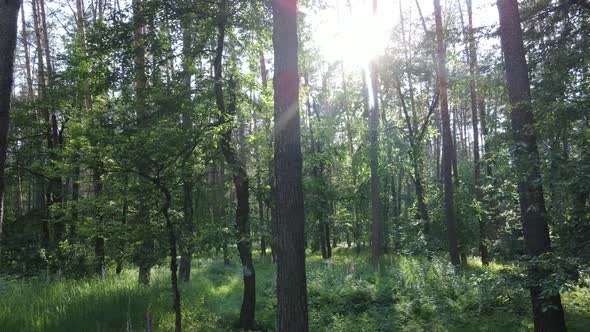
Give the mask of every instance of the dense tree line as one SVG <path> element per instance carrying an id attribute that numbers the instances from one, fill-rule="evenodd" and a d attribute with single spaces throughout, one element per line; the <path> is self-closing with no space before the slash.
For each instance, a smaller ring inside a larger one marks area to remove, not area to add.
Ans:
<path id="1" fill-rule="evenodd" d="M 0 273 L 17 277 L 78 278 L 121 273 L 124 268 L 138 268 L 138 283 L 150 285 L 152 267 L 168 264 L 177 331 L 182 328 L 180 283 L 190 282 L 193 256 L 220 256 L 229 266 L 232 255 L 239 258 L 244 283 L 239 328 L 256 328 L 256 274 L 253 257 L 257 252 L 277 263 L 277 328 L 281 331 L 306 331 L 308 327 L 305 250 L 329 259 L 335 246 L 370 248 L 373 266 L 379 270 L 384 254 L 432 256 L 446 255 L 457 270 L 473 255 L 486 265 L 495 260 L 526 264 L 536 331 L 565 331 L 565 321 L 559 291 L 566 283 L 576 281 L 590 260 L 590 163 L 589 96 L 590 6 L 587 1 L 497 0 L 499 25 L 475 27 L 473 0 L 433 1 L 434 14 L 423 12 L 424 2 L 398 2 L 399 16 L 390 32 L 388 47 L 359 69 L 321 57 L 307 11 L 320 10 L 325 3 L 288 1 L 105 0 L 83 1 L 0 1 Z M 353 13 L 358 3 L 338 2 Z M 380 1 L 372 0 L 373 16 L 380 9 Z"/>

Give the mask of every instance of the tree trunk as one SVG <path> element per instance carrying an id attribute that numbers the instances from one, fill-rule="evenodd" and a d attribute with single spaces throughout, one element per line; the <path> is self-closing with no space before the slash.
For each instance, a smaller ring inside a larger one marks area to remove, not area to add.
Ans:
<path id="1" fill-rule="evenodd" d="M 16 44 L 17 28 L 18 12 L 20 5 L 20 1 L 16 0 L 5 0 L 0 2 L 0 37 L 0 70 L 0 235 L 1 237 L 5 211 L 4 203 L 5 197 L 5 168 L 8 143 L 9 119 L 14 72 L 14 63 Z"/>
<path id="2" fill-rule="evenodd" d="M 457 141 L 457 124 L 459 120 L 458 114 L 457 107 L 453 107 L 452 110 L 453 117 L 452 126 L 452 146 L 451 153 L 452 173 L 454 181 L 455 187 L 459 189 L 459 180 L 458 167 L 457 150 L 461 148 Z M 444 124 L 443 126 L 443 155 L 444 153 Z"/>
<path id="3" fill-rule="evenodd" d="M 102 214 L 100 210 L 100 196 L 103 188 L 102 187 L 101 175 L 100 166 L 96 166 L 96 167 L 93 171 L 93 175 L 94 195 L 96 207 L 95 213 L 96 223 L 95 246 L 96 265 L 95 272 L 99 277 L 104 277 L 106 273 L 105 264 L 105 240 L 102 235 L 103 229 L 103 221 Z"/>
<path id="4" fill-rule="evenodd" d="M 47 81 L 46 86 L 47 90 L 52 91 L 54 79 L 49 39 L 44 0 L 36 0 L 38 9 L 39 21 L 41 29 L 42 43 L 41 49 L 45 56 L 45 61 Z M 57 152 L 55 149 L 60 145 L 58 125 L 57 120 L 57 116 L 53 108 L 50 113 L 48 110 L 48 118 L 49 126 L 48 130 L 51 143 L 49 146 L 49 155 L 52 160 L 57 159 Z M 63 197 L 61 193 L 62 187 L 62 179 L 58 176 L 52 176 L 49 181 L 48 196 L 48 206 L 53 204 L 62 202 Z M 61 221 L 54 222 L 54 234 L 53 245 L 57 246 L 59 242 L 63 238 L 65 230 L 65 224 Z"/>
<path id="5" fill-rule="evenodd" d="M 192 166 L 188 161 L 183 170 L 183 201 L 184 223 L 184 231 L 180 237 L 180 245 L 179 247 L 181 256 L 179 273 L 181 281 L 188 282 L 190 279 L 192 256 L 193 253 L 192 246 L 193 237 L 195 232 L 194 217 L 193 181 Z M 183 61 L 182 63 L 185 93 L 182 118 L 182 128 L 187 133 L 191 133 L 193 124 L 190 112 L 192 108 L 191 77 L 190 66 L 194 60 L 190 57 L 192 44 L 192 35 L 189 30 L 190 24 L 190 19 L 192 16 L 187 14 L 183 18 L 183 41 Z"/>
<path id="6" fill-rule="evenodd" d="M 135 93 L 135 104 L 138 126 L 142 128 L 146 127 L 147 116 L 146 89 L 146 84 L 147 80 L 145 66 L 146 66 L 145 51 L 145 21 L 143 4 L 143 0 L 132 0 L 133 16 L 133 36 L 135 83 L 134 87 Z M 152 264 L 151 259 L 147 257 L 149 255 L 138 255 L 143 257 L 140 257 L 137 262 L 139 269 L 139 284 L 149 284 Z M 144 201 L 140 201 L 137 214 L 138 227 L 144 226 L 149 226 L 150 222 L 149 217 L 149 208 Z M 144 253 L 150 253 L 153 249 L 154 245 L 152 236 L 145 236 L 141 240 L 140 250 Z M 139 163 L 138 168 L 140 174 L 146 174 L 144 163 Z M 146 186 L 145 179 L 141 178 L 140 182 Z"/>
<path id="7" fill-rule="evenodd" d="M 425 201 L 425 195 L 423 187 L 422 173 L 421 168 L 422 141 L 421 133 L 416 133 L 417 123 L 411 118 L 415 118 L 415 116 L 411 117 L 408 111 L 404 96 L 401 89 L 401 82 L 397 79 L 396 86 L 397 93 L 400 100 L 401 106 L 400 110 L 405 120 L 408 133 L 408 138 L 410 145 L 410 149 L 408 153 L 411 161 L 412 168 L 414 175 L 413 179 L 418 207 L 415 218 L 424 224 L 424 233 L 428 235 L 429 231 L 429 221 L 427 207 Z M 415 110 L 411 112 L 415 115 Z M 427 122 L 423 125 L 427 126 Z"/>
<path id="8" fill-rule="evenodd" d="M 47 96 L 45 74 L 45 68 L 43 54 L 41 25 L 39 15 L 39 8 L 37 0 L 32 0 L 32 7 L 35 37 L 36 46 L 37 66 L 38 95 L 41 100 L 46 100 Z M 48 190 L 46 185 L 46 181 L 44 177 L 37 177 L 36 204 L 37 209 L 46 210 L 50 202 Z M 48 149 L 52 149 L 53 143 L 51 134 L 50 117 L 47 106 L 43 105 L 41 109 L 42 120 L 45 128 L 45 135 L 46 145 Z M 49 249 L 50 241 L 50 234 L 49 217 L 48 212 L 42 219 L 42 244 L 45 249 Z"/>
<path id="9" fill-rule="evenodd" d="M 31 64 L 29 47 L 27 27 L 25 16 L 24 5 L 21 11 L 22 38 L 23 47 L 25 55 L 25 71 L 27 86 L 27 94 L 28 98 L 32 100 L 34 98 L 33 81 L 31 68 Z"/>
<path id="10" fill-rule="evenodd" d="M 236 193 L 237 205 L 235 218 L 238 240 L 237 246 L 243 270 L 244 290 L 239 323 L 241 329 L 254 329 L 256 296 L 255 289 L 255 272 L 252 259 L 249 216 L 250 209 L 249 202 L 248 176 L 244 164 L 240 161 L 232 144 L 231 128 L 223 133 L 221 145 L 222 152 L 227 163 L 233 170 L 233 181 Z M 221 0 L 219 4 L 219 11 L 217 19 L 218 36 L 216 53 L 214 61 L 214 67 L 216 106 L 221 114 L 231 121 L 236 114 L 235 80 L 230 78 L 230 102 L 227 109 L 225 105 L 222 77 L 222 60 L 224 49 L 225 32 L 227 23 L 226 0 Z"/>
<path id="11" fill-rule="evenodd" d="M 447 84 L 446 53 L 444 42 L 440 0 L 434 0 L 435 16 L 437 43 L 437 63 L 440 99 L 441 101 L 440 106 L 443 129 L 443 176 L 445 203 L 445 209 L 447 222 L 448 244 L 450 258 L 453 265 L 460 266 L 460 261 L 458 247 L 456 216 L 454 201 L 451 167 L 452 159 L 451 161 L 453 147 L 448 106 Z"/>
<path id="12" fill-rule="evenodd" d="M 503 50 L 511 111 L 512 134 L 515 146 L 512 152 L 517 173 L 519 198 L 526 250 L 529 255 L 538 256 L 550 251 L 551 247 L 542 184 L 542 180 L 539 168 L 539 158 L 534 127 L 534 119 L 530 102 L 530 83 L 529 79 L 518 4 L 516 0 L 497 0 L 500 22 L 501 45 Z M 530 290 L 533 309 L 535 331 L 566 331 L 563 309 L 559 293 L 552 292 L 547 295 L 542 283 L 543 278 L 551 274 L 551 267 L 545 267 L 533 266 L 529 272 L 532 283 Z"/>
<path id="13" fill-rule="evenodd" d="M 477 51 L 473 25 L 472 0 L 466 0 L 468 19 L 468 41 L 470 77 L 470 96 L 472 117 L 473 139 L 474 176 L 475 186 L 475 192 L 477 201 L 482 205 L 483 197 L 481 186 L 481 170 L 479 141 L 478 118 L 478 86 L 479 70 L 477 60 Z M 481 259 L 483 265 L 489 265 L 489 260 L 486 242 L 486 228 L 484 216 L 480 215 L 479 226 L 480 244 L 479 246 Z"/>
<path id="14" fill-rule="evenodd" d="M 272 226 L 273 242 L 277 255 L 277 330 L 283 332 L 308 332 L 308 318 L 305 261 L 304 210 L 302 172 L 302 160 L 300 130 L 299 99 L 298 47 L 297 26 L 297 0 L 272 0 L 273 22 L 274 72 L 274 137 L 276 216 Z"/>
<path id="15" fill-rule="evenodd" d="M 348 96 L 348 88 L 345 75 L 344 67 L 341 67 L 342 75 L 342 84 L 344 95 L 344 110 L 347 120 L 345 124 L 347 135 L 348 145 L 351 157 L 351 171 L 353 188 L 358 188 L 357 183 L 356 159 L 353 141 L 353 133 L 351 123 L 353 117 L 350 111 Z M 353 225 L 352 226 L 352 233 L 355 246 L 356 255 L 360 254 L 361 249 L 360 236 L 360 227 L 361 227 L 357 210 L 358 200 L 356 193 L 353 196 L 351 209 Z"/>
<path id="16" fill-rule="evenodd" d="M 271 225 L 275 222 L 272 220 L 276 219 L 276 197 L 274 187 L 275 189 L 275 182 L 273 162 L 271 158 L 268 163 L 269 179 L 268 185 L 269 183 L 270 190 L 267 202 L 268 212 L 269 210 L 270 223 Z M 268 87 L 268 75 L 266 67 L 266 62 L 263 51 L 260 51 L 259 58 L 260 56 L 260 65 L 262 86 L 264 91 L 266 91 Z M 269 148 L 272 152 L 273 148 L 273 141 L 271 125 L 271 120 L 269 116 L 265 120 L 265 129 L 266 133 L 269 138 Z M 272 241 L 272 236 L 270 242 L 272 262 L 276 264 L 276 253 Z"/>
<path id="17" fill-rule="evenodd" d="M 162 208 L 162 213 L 166 222 L 166 228 L 168 233 L 169 247 L 170 263 L 169 267 L 170 271 L 171 284 L 173 295 L 173 306 L 175 313 L 175 332 L 181 332 L 182 321 L 181 308 L 181 299 L 178 284 L 178 277 L 177 273 L 178 269 L 177 260 L 177 238 L 174 230 L 174 226 L 170 217 L 169 212 L 172 200 L 172 197 L 169 189 L 165 187 L 160 181 L 154 181 L 155 183 L 163 194 L 165 199 Z"/>
<path id="18" fill-rule="evenodd" d="M 369 126 L 369 142 L 370 148 L 369 152 L 371 179 L 371 216 L 372 220 L 371 233 L 372 264 L 377 265 L 382 254 L 382 234 L 383 230 L 382 219 L 382 214 L 380 192 L 379 165 L 378 157 L 379 151 L 379 143 L 378 134 L 379 126 L 378 83 L 376 63 L 372 62 L 370 68 L 370 76 L 371 80 L 370 85 L 372 100 L 369 100 L 370 105 Z"/>

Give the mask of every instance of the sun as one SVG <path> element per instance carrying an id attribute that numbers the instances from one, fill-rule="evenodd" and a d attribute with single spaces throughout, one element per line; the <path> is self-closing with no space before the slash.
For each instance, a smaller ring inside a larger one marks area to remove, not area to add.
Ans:
<path id="1" fill-rule="evenodd" d="M 346 70 L 353 70 L 366 67 L 370 61 L 383 54 L 388 43 L 391 32 L 393 28 L 392 12 L 378 6 L 376 11 L 373 11 L 373 0 L 334 0 L 331 7 L 324 9 L 312 17 L 312 25 L 314 33 L 314 39 L 321 54 L 330 62 L 341 61 Z M 384 14 L 388 11 L 389 17 Z"/>

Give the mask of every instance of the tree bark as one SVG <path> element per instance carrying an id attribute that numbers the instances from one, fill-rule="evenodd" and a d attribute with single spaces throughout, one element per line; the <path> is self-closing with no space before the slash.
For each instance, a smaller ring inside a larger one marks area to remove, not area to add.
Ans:
<path id="1" fill-rule="evenodd" d="M 20 5 L 20 0 L 5 0 L 0 2 L 0 42 L 0 235 L 1 237 L 5 211 L 4 203 L 5 197 L 5 168 L 8 143 L 9 120 L 14 73 L 14 63 L 16 44 L 17 28 L 18 12 Z"/>
<path id="2" fill-rule="evenodd" d="M 244 290 L 239 322 L 240 328 L 249 330 L 254 329 L 256 296 L 255 287 L 255 271 L 252 259 L 249 214 L 250 210 L 249 201 L 249 190 L 248 186 L 249 180 L 244 164 L 239 159 L 232 142 L 232 136 L 231 127 L 223 132 L 221 147 L 226 162 L 232 169 L 237 202 L 235 219 L 238 239 L 237 245 L 243 271 Z M 222 59 L 224 51 L 224 43 L 227 21 L 226 0 L 221 0 L 219 4 L 219 11 L 217 19 L 217 46 L 214 61 L 214 69 L 216 106 L 226 121 L 232 121 L 236 114 L 235 80 L 230 78 L 230 102 L 226 109 L 224 97 L 222 69 Z"/>
<path id="3" fill-rule="evenodd" d="M 483 195 L 481 187 L 481 168 L 480 157 L 479 136 L 478 123 L 479 125 L 478 114 L 478 85 L 479 71 L 477 59 L 477 51 L 473 25 L 472 0 L 466 0 L 467 11 L 468 15 L 468 40 L 470 80 L 470 96 L 472 117 L 473 139 L 474 176 L 475 186 L 475 192 L 477 201 L 482 205 Z M 486 243 L 486 225 L 484 215 L 479 215 L 479 226 L 480 244 L 479 246 L 481 259 L 483 265 L 489 265 L 489 260 L 488 251 Z"/>
<path id="4" fill-rule="evenodd" d="M 103 230 L 103 220 L 102 215 L 100 209 L 100 198 L 103 187 L 101 179 L 101 175 L 100 166 L 96 166 L 93 170 L 93 174 L 94 196 L 96 207 L 95 213 L 96 223 L 95 245 L 95 249 L 96 263 L 95 272 L 98 276 L 103 277 L 106 275 L 105 260 L 105 240 L 102 234 Z"/>
<path id="5" fill-rule="evenodd" d="M 446 59 L 446 51 L 444 41 L 440 0 L 434 0 L 437 48 L 437 63 L 440 100 L 441 100 L 440 106 L 443 129 L 443 178 L 445 205 L 445 210 L 447 222 L 448 244 L 450 258 L 453 265 L 459 266 L 460 262 L 458 246 L 456 216 L 451 169 L 451 160 L 453 148 L 448 105 L 447 78 Z"/>
<path id="6" fill-rule="evenodd" d="M 407 136 L 410 144 L 410 149 L 408 153 L 410 157 L 413 173 L 413 178 L 418 206 L 416 213 L 416 219 L 419 219 L 424 225 L 424 231 L 427 236 L 429 232 L 429 222 L 427 206 L 426 207 L 421 167 L 422 144 L 425 131 L 429 121 L 429 116 L 433 111 L 438 100 L 438 94 L 435 98 L 435 100 L 431 106 L 427 117 L 421 128 L 416 128 L 418 125 L 410 116 L 404 96 L 401 89 L 401 82 L 397 79 L 396 86 L 397 93 L 400 100 L 402 114 L 405 120 L 408 132 Z"/>
<path id="7" fill-rule="evenodd" d="M 379 134 L 378 136 L 379 126 L 378 83 L 376 63 L 372 62 L 370 66 L 370 74 L 371 82 L 369 82 L 372 94 L 369 94 L 370 101 L 369 128 L 369 143 L 370 147 L 369 152 L 371 180 L 371 216 L 372 220 L 371 231 L 371 241 L 372 263 L 377 266 L 382 255 L 382 234 L 383 230 L 382 219 L 382 211 L 380 193 L 379 162 L 378 158 L 379 150 Z"/>
<path id="8" fill-rule="evenodd" d="M 353 130 L 351 124 L 353 117 L 353 111 L 350 109 L 348 95 L 348 85 L 346 81 L 344 68 L 341 63 L 342 79 L 342 83 L 344 102 L 344 112 L 347 118 L 346 124 L 345 122 L 349 150 L 351 158 L 351 172 L 353 188 L 357 189 L 357 173 L 355 151 L 353 141 Z M 352 231 L 356 254 L 360 254 L 361 249 L 360 232 L 360 223 L 357 209 L 358 203 L 358 199 L 355 192 L 353 195 L 351 210 L 353 222 Z"/>
<path id="9" fill-rule="evenodd" d="M 47 92 L 45 74 L 45 67 L 43 55 L 43 46 L 38 1 L 32 0 L 32 9 L 36 47 L 37 67 L 38 97 L 44 101 L 47 97 Z M 43 177 L 37 177 L 36 208 L 46 210 L 51 201 L 45 178 Z M 45 139 L 48 150 L 53 147 L 52 132 L 51 128 L 49 111 L 46 105 L 42 105 L 40 111 L 45 129 Z M 50 244 L 50 234 L 49 217 L 47 212 L 45 218 L 42 218 L 42 244 L 44 248 L 48 249 Z"/>
<path id="10" fill-rule="evenodd" d="M 194 215 L 193 180 L 192 165 L 187 162 L 183 170 L 183 201 L 184 223 L 184 231 L 180 237 L 180 252 L 181 256 L 179 274 L 181 280 L 187 283 L 190 279 L 192 258 L 193 251 L 192 246 L 193 237 L 195 232 Z M 182 30 L 183 37 L 182 41 L 183 57 L 182 64 L 185 94 L 184 99 L 182 118 L 182 128 L 187 133 L 191 133 L 193 124 L 190 112 L 192 103 L 192 96 L 190 64 L 194 61 L 190 55 L 193 44 L 191 31 L 189 32 L 191 15 L 187 14 L 182 19 Z"/>
<path id="11" fill-rule="evenodd" d="M 315 191 L 317 195 L 317 205 L 313 214 L 317 219 L 317 228 L 320 247 L 323 259 L 327 259 L 331 257 L 331 248 L 330 244 L 328 215 L 327 214 L 328 209 L 326 199 L 322 191 L 326 188 L 324 173 L 324 167 L 322 159 L 320 158 L 313 163 L 312 175 L 316 182 L 317 182 Z M 311 97 L 310 93 L 311 87 L 309 84 L 309 73 L 304 73 L 304 83 L 308 91 L 306 98 L 306 103 L 307 122 L 310 135 L 311 150 L 312 154 L 317 155 L 322 152 L 322 147 L 320 138 L 315 135 L 313 124 Z M 314 109 L 318 122 L 320 121 L 316 104 L 314 101 Z"/>
<path id="12" fill-rule="evenodd" d="M 34 98 L 33 81 L 31 67 L 30 54 L 28 38 L 27 26 L 25 18 L 25 12 L 24 7 L 21 10 L 22 39 L 25 56 L 25 71 L 27 86 L 27 93 L 28 98 L 32 100 Z"/>
<path id="13" fill-rule="evenodd" d="M 36 0 L 38 9 L 39 21 L 41 29 L 42 45 L 41 49 L 45 57 L 45 65 L 47 81 L 46 82 L 46 89 L 50 91 L 53 89 L 54 77 L 51 55 L 47 22 L 45 10 L 45 0 Z M 58 158 L 56 149 L 60 146 L 59 132 L 56 113 L 51 106 L 51 111 L 48 110 L 49 134 L 51 143 L 49 146 L 49 155 L 52 160 Z M 52 176 L 49 181 L 48 196 L 48 206 L 53 204 L 62 202 L 62 179 L 58 176 Z M 61 221 L 54 222 L 54 234 L 53 245 L 57 246 L 64 236 L 65 230 L 65 224 Z"/>
<path id="14" fill-rule="evenodd" d="M 546 211 L 543 193 L 542 180 L 539 168 L 539 157 L 534 126 L 534 118 L 531 108 L 530 83 L 524 45 L 517 0 L 497 0 L 500 23 L 501 46 L 503 51 L 511 112 L 512 135 L 514 140 L 515 147 L 512 152 L 518 179 L 518 189 L 526 252 L 531 256 L 539 256 L 551 250 L 551 244 L 548 225 L 546 219 Z M 564 313 L 559 293 L 543 294 L 544 288 L 542 284 L 542 279 L 549 276 L 552 268 L 548 267 L 531 266 L 529 273 L 532 283 L 530 290 L 533 312 L 535 331 L 566 331 Z"/>
<path id="15" fill-rule="evenodd" d="M 274 137 L 276 217 L 272 226 L 273 242 L 277 255 L 277 330 L 283 332 L 308 332 L 308 319 L 305 263 L 304 208 L 303 194 L 299 104 L 298 38 L 297 33 L 297 0 L 272 0 L 273 24 L 274 72 L 274 123 Z"/>
<path id="16" fill-rule="evenodd" d="M 132 0 L 133 16 L 133 38 L 135 77 L 135 83 L 134 87 L 135 93 L 135 105 L 137 116 L 137 123 L 140 128 L 145 128 L 147 119 L 146 85 L 147 81 L 145 68 L 146 64 L 145 53 L 145 21 L 143 4 L 143 0 Z M 137 263 L 139 267 L 139 283 L 146 285 L 150 283 L 150 276 L 152 263 L 148 256 L 140 254 Z M 149 215 L 149 208 L 144 201 L 140 201 L 138 209 L 137 224 L 143 224 L 145 226 L 150 224 Z M 141 251 L 144 253 L 150 253 L 153 249 L 153 239 L 148 236 L 144 236 L 141 240 Z M 137 165 L 140 174 L 145 174 L 145 165 L 141 163 Z M 140 182 L 145 186 L 145 180 L 140 177 Z"/>
<path id="17" fill-rule="evenodd" d="M 169 189 L 161 183 L 157 181 L 155 183 L 163 194 L 165 199 L 162 210 L 166 223 L 166 228 L 168 232 L 170 257 L 170 263 L 171 283 L 173 295 L 173 306 L 175 313 L 175 332 L 181 332 L 182 321 L 181 308 L 181 302 L 180 291 L 178 285 L 178 277 L 177 273 L 178 269 L 177 260 L 177 238 L 174 230 L 174 226 L 170 217 L 169 212 L 172 200 L 172 197 Z"/>

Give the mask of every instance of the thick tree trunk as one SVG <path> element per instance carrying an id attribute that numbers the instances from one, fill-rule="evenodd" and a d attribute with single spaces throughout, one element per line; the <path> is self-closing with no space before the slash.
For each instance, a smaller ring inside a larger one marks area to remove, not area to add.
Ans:
<path id="1" fill-rule="evenodd" d="M 551 246 L 544 199 L 543 195 L 542 180 L 539 168 L 539 157 L 534 126 L 534 119 L 530 102 L 530 83 L 529 79 L 518 4 L 516 0 L 497 0 L 500 22 L 501 44 L 504 56 L 510 104 L 512 108 L 511 115 L 512 135 L 516 146 L 512 151 L 517 174 L 520 205 L 526 251 L 530 256 L 539 256 L 551 250 Z M 529 273 L 532 283 L 530 290 L 533 309 L 535 331 L 566 331 L 563 309 L 559 293 L 546 294 L 542 284 L 542 279 L 551 275 L 550 267 L 533 266 Z"/>
<path id="2" fill-rule="evenodd" d="M 274 137 L 276 217 L 272 226 L 273 242 L 277 255 L 277 330 L 283 332 L 308 332 L 308 318 L 305 261 L 304 210 L 302 172 L 302 160 L 300 130 L 299 97 L 298 47 L 297 26 L 297 0 L 272 0 L 273 22 L 274 75 L 274 124 Z"/>
<path id="3" fill-rule="evenodd" d="M 3 223 L 5 215 L 5 208 L 4 204 L 5 196 L 5 168 L 8 143 L 9 117 L 10 111 L 13 80 L 14 61 L 16 44 L 18 12 L 20 5 L 20 0 L 5 0 L 0 2 L 0 42 L 0 235 L 1 237 Z"/>
<path id="4" fill-rule="evenodd" d="M 238 239 L 237 246 L 243 270 L 244 289 L 239 324 L 241 329 L 254 329 L 256 296 L 255 287 L 255 271 L 252 259 L 249 214 L 250 210 L 249 203 L 249 192 L 248 185 L 249 181 L 245 166 L 239 159 L 232 143 L 231 129 L 227 129 L 223 135 L 221 144 L 224 157 L 227 163 L 233 170 L 233 179 L 236 195 L 237 203 L 235 219 Z M 214 69 L 216 105 L 221 115 L 230 121 L 236 116 L 236 108 L 235 83 L 232 77 L 230 84 L 231 89 L 230 94 L 230 102 L 227 109 L 225 105 L 222 77 L 222 60 L 224 49 L 225 32 L 227 23 L 226 0 L 221 0 L 219 4 L 219 11 L 217 19 L 218 36 L 216 54 L 214 61 Z"/>
<path id="5" fill-rule="evenodd" d="M 445 210 L 447 222 L 448 244 L 450 258 L 453 265 L 459 266 L 460 262 L 458 246 L 456 214 L 455 210 L 451 167 L 452 159 L 451 161 L 453 147 L 448 106 L 447 84 L 446 53 L 444 41 L 440 0 L 434 0 L 435 16 L 437 43 L 437 63 L 439 87 L 441 116 L 443 128 L 443 178 L 445 202 Z"/>

